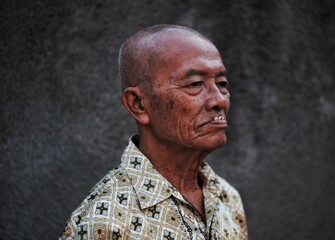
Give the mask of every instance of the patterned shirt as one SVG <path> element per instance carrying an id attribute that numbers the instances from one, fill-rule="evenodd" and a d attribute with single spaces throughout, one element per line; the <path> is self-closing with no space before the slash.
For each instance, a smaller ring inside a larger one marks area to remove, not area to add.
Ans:
<path id="1" fill-rule="evenodd" d="M 237 191 L 224 180 L 216 175 L 206 162 L 200 170 L 203 186 L 204 203 L 206 218 L 204 219 L 185 199 L 154 167 L 151 163 L 139 150 L 134 143 L 130 141 L 122 156 L 122 164 L 110 172 L 99 182 L 95 186 L 77 209 L 71 215 L 60 239 L 90 239 L 94 240 L 107 239 L 165 239 L 169 240 L 194 239 L 223 239 L 228 240 L 239 239 L 248 239 L 244 212 L 240 197 Z"/>

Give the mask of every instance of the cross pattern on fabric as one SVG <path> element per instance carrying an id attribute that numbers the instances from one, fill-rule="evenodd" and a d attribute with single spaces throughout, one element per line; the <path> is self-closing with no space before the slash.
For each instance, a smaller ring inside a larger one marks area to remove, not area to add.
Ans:
<path id="1" fill-rule="evenodd" d="M 79 228 L 78 234 L 79 238 L 79 239 L 84 240 L 88 239 L 87 236 L 87 225 L 81 225 Z"/>
<path id="2" fill-rule="evenodd" d="M 123 205 L 127 205 L 127 202 L 129 194 L 127 193 L 123 193 L 119 192 L 118 194 L 117 192 L 117 197 L 119 201 L 119 203 Z"/>
<path id="3" fill-rule="evenodd" d="M 161 207 L 157 206 L 153 206 L 149 208 L 148 207 L 148 212 L 147 216 L 151 217 L 152 218 L 158 219 L 160 215 L 160 213 Z"/>
<path id="4" fill-rule="evenodd" d="M 107 216 L 108 212 L 108 208 L 109 204 L 110 203 L 98 202 L 96 208 L 96 212 L 94 213 L 101 215 Z"/>
<path id="5" fill-rule="evenodd" d="M 137 157 L 132 157 L 130 163 L 131 166 L 135 169 L 140 169 L 141 161 L 138 161 L 141 159 Z"/>
<path id="6" fill-rule="evenodd" d="M 122 157 L 122 164 L 110 172 L 95 185 L 86 198 L 72 214 L 60 238 L 64 240 L 77 239 L 83 240 L 104 239 L 167 239 L 181 240 L 194 239 L 247 240 L 247 234 L 246 223 L 242 204 L 238 192 L 223 179 L 217 176 L 206 162 L 198 173 L 202 179 L 206 220 L 202 219 L 198 213 L 188 204 L 180 193 L 155 169 L 151 163 L 138 149 L 131 140 Z"/>

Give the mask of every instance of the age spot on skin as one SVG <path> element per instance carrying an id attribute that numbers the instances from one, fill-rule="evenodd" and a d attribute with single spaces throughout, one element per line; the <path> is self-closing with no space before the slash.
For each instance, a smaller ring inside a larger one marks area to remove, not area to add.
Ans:
<path id="1" fill-rule="evenodd" d="M 174 101 L 172 100 L 169 101 L 170 110 L 172 110 L 174 105 Z"/>

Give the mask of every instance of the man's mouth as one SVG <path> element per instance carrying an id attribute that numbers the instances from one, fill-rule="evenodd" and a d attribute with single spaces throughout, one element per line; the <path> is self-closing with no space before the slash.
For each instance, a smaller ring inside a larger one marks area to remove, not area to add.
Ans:
<path id="1" fill-rule="evenodd" d="M 226 120 L 225 115 L 218 115 L 220 116 L 215 116 L 213 120 L 216 121 L 225 120 L 225 118 Z"/>
<path id="2" fill-rule="evenodd" d="M 218 115 L 212 118 L 207 121 L 206 121 L 201 124 L 200 124 L 198 128 L 205 126 L 203 125 L 212 124 L 219 125 L 224 124 L 226 125 L 227 124 L 226 117 L 224 114 L 220 114 L 222 115 Z"/>

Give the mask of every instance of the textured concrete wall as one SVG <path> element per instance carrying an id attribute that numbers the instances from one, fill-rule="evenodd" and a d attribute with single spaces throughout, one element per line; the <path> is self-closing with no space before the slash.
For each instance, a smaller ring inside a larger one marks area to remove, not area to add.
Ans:
<path id="1" fill-rule="evenodd" d="M 331 0 L 305 1 L 198 0 L 88 1 L 8 1 L 1 2 L 0 71 L 1 75 L 0 98 L 0 239 L 55 239 L 62 229 L 70 213 L 80 202 L 92 186 L 109 170 L 117 165 L 124 147 L 132 133 L 136 132 L 135 125 L 120 104 L 120 87 L 117 70 L 117 52 L 123 40 L 130 34 L 146 26 L 159 23 L 187 24 L 210 37 L 220 50 L 229 72 L 232 105 L 229 117 L 229 142 L 226 147 L 213 153 L 208 160 L 220 174 L 238 188 L 243 198 L 248 219 L 250 238 L 262 240 L 334 239 L 335 231 L 335 79 L 335 2 Z"/>

